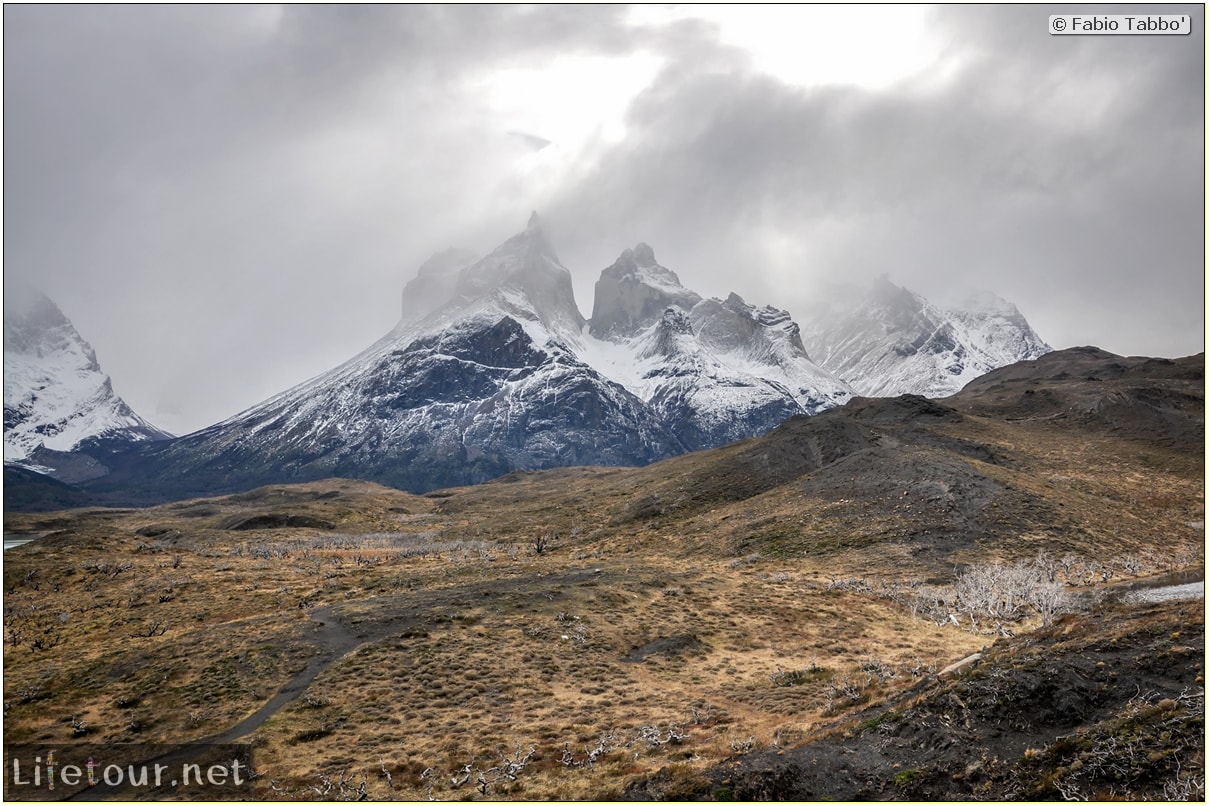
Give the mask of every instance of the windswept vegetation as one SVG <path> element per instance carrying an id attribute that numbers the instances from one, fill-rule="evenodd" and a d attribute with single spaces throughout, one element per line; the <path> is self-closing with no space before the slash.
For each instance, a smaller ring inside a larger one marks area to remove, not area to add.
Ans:
<path id="1" fill-rule="evenodd" d="M 91 509 L 5 515 L 6 532 L 45 535 L 4 555 L 5 741 L 11 743 L 247 741 L 254 746 L 257 797 L 281 799 L 554 799 L 615 797 L 1010 798 L 1203 797 L 1203 619 L 1201 603 L 1131 604 L 1102 597 L 1118 583 L 1203 567 L 1203 424 L 1199 410 L 1156 408 L 1157 389 L 1204 385 L 1202 380 L 1148 376 L 1097 388 L 1115 401 L 1111 410 L 1085 405 L 1089 380 L 1046 409 L 1009 407 L 1014 382 L 1062 397 L 1067 381 L 1007 380 L 947 401 L 862 401 L 818 417 L 790 420 L 767 436 L 637 469 L 580 468 L 513 474 L 483 485 L 415 496 L 368 483 L 332 480 L 136 509 Z M 1183 439 L 1154 438 L 1157 421 Z M 1131 416 L 1119 400 L 1140 400 Z"/>

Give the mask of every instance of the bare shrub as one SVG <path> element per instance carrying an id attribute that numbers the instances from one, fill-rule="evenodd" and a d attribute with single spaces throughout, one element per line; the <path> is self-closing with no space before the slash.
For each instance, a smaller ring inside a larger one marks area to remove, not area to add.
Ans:
<path id="1" fill-rule="evenodd" d="M 533 543 L 534 553 L 539 556 L 550 550 L 557 539 L 557 531 L 552 526 L 547 526 L 535 535 Z"/>
<path id="2" fill-rule="evenodd" d="M 501 751 L 499 755 L 499 763 L 487 768 L 480 767 L 472 761 L 451 777 L 450 784 L 455 788 L 462 786 L 474 778 L 476 788 L 485 797 L 491 792 L 491 788 L 501 781 L 515 781 L 536 754 L 536 746 L 530 745 L 526 753 L 519 748 L 510 756 Z M 428 791 L 431 793 L 431 784 Z M 426 769 L 425 776 L 429 773 Z"/>
<path id="3" fill-rule="evenodd" d="M 1057 570 L 1068 561 L 1052 562 L 1040 555 L 1036 559 L 1010 564 L 988 564 L 969 567 L 951 586 L 913 586 L 903 602 L 910 609 L 913 616 L 925 618 L 937 624 L 951 623 L 968 626 L 969 631 L 1008 634 L 1008 626 L 1035 614 L 1041 617 L 1043 624 L 1049 624 L 1055 616 L 1068 610 L 1073 601 L 1063 586 L 1056 581 Z"/>

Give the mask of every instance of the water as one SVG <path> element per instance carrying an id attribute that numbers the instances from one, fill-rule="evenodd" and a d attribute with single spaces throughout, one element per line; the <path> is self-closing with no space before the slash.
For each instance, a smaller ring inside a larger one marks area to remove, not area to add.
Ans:
<path id="1" fill-rule="evenodd" d="M 1205 585 L 1204 580 L 1197 582 L 1140 589 L 1128 592 L 1121 597 L 1122 601 L 1133 603 L 1144 603 L 1193 599 L 1204 599 Z"/>
<path id="2" fill-rule="evenodd" d="M 1113 585 L 1109 594 L 1112 598 L 1131 603 L 1144 603 L 1204 598 L 1205 589 L 1203 568 L 1201 570 L 1172 573 L 1138 581 Z"/>
<path id="3" fill-rule="evenodd" d="M 38 533 L 34 534 L 4 534 L 3 550 L 6 551 L 11 548 L 25 544 L 45 535 L 45 533 Z"/>

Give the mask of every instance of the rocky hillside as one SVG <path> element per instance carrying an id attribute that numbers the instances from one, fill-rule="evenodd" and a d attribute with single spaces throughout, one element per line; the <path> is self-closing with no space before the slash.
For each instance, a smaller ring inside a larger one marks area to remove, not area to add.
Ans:
<path id="1" fill-rule="evenodd" d="M 696 782 L 672 781 L 665 771 L 628 788 L 630 798 L 822 801 L 1119 800 L 1200 801 L 1205 793 L 1204 604 L 1201 600 L 1147 605 L 1112 602 L 1093 614 L 1071 615 L 1022 639 L 998 641 L 958 672 L 925 681 L 885 703 L 819 729 L 820 736 L 797 747 L 750 753 L 724 763 Z"/>

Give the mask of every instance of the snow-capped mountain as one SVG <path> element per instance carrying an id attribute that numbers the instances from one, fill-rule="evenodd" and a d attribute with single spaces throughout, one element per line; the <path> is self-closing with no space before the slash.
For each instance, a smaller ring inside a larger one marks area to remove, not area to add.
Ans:
<path id="1" fill-rule="evenodd" d="M 171 436 L 142 419 L 114 392 L 110 378 L 100 368 L 93 348 L 84 340 L 54 302 L 38 291 L 13 285 L 6 289 L 4 319 L 4 453 L 6 462 L 17 462 L 41 470 L 39 453 L 72 451 L 86 441 L 104 441 L 112 444 L 164 439 Z"/>
<path id="2" fill-rule="evenodd" d="M 416 295 L 406 295 L 409 316 L 385 337 L 346 363 L 231 418 L 147 454 L 145 464 L 170 483 L 210 488 L 239 487 L 260 483 L 342 476 L 371 479 L 416 491 L 480 482 L 513 470 L 576 465 L 637 465 L 684 452 L 684 447 L 638 398 L 582 361 L 577 350 L 586 323 L 574 301 L 571 277 L 549 244 L 535 214 L 527 228 L 482 259 L 458 268 L 464 257 L 433 262 L 408 286 Z M 429 303 L 429 312 L 422 316 L 411 303 L 418 297 Z"/>
<path id="3" fill-rule="evenodd" d="M 590 321 L 583 317 L 574 299 L 570 272 L 561 264 L 535 213 L 526 228 L 480 259 L 460 249 L 443 252 L 426 262 L 404 289 L 400 323 L 352 360 L 195 434 L 129 449 L 83 450 L 83 458 L 103 462 L 101 473 L 83 468 L 93 492 L 161 499 L 244 489 L 263 484 L 341 476 L 372 480 L 417 492 L 484 481 L 511 471 L 576 465 L 637 465 L 763 433 L 794 414 L 813 414 L 844 403 L 855 394 L 949 394 L 977 374 L 1048 350 L 1009 303 L 989 297 L 958 311 L 945 311 L 883 280 L 861 304 L 819 315 L 804 332 L 785 310 L 750 305 L 737 295 L 709 300 L 683 286 L 644 243 L 626 251 L 600 274 Z M 34 341 L 23 318 L 6 321 L 6 336 L 15 349 Z M 154 438 L 153 430 L 113 397 L 126 430 Z M 96 369 L 90 349 L 80 340 L 79 364 Z M 34 388 L 28 373 L 10 376 L 15 388 Z M 42 385 L 66 394 L 75 387 L 66 381 Z M 65 324 L 44 312 L 48 331 Z M 79 442 L 63 438 L 63 450 Z M 6 427 L 10 419 L 6 382 Z"/>
<path id="4" fill-rule="evenodd" d="M 589 331 L 582 342 L 585 359 L 606 376 L 617 381 L 649 405 L 657 417 L 692 451 L 763 433 L 794 414 L 811 414 L 841 404 L 852 396 L 852 390 L 812 362 L 788 313 L 771 307 L 755 308 L 733 293 L 726 300 L 706 299 L 682 286 L 676 273 L 658 264 L 650 246 L 643 244 L 624 251 L 615 263 L 603 271 L 595 287 L 595 301 Z"/>
<path id="5" fill-rule="evenodd" d="M 868 292 L 846 303 L 837 299 L 819 305 L 812 313 L 802 336 L 805 347 L 821 366 L 845 381 L 861 396 L 897 396 L 905 393 L 940 398 L 956 393 L 970 381 L 994 369 L 1023 360 L 1032 360 L 1052 350 L 1040 339 L 1014 305 L 986 292 L 971 297 L 959 306 L 944 309 L 881 276 Z"/>
<path id="6" fill-rule="evenodd" d="M 658 265 L 650 248 L 640 244 L 602 273 L 590 325 L 574 301 L 570 272 L 560 263 L 535 214 L 526 228 L 477 262 L 462 250 L 442 253 L 426 263 L 404 291 L 402 320 L 389 334 L 348 362 L 214 426 L 142 452 L 117 481 L 170 487 L 177 493 L 231 489 L 265 483 L 342 476 L 370 479 L 415 491 L 480 482 L 514 470 L 576 465 L 637 465 L 765 432 L 793 414 L 812 413 L 845 401 L 852 393 L 809 359 L 787 312 L 750 306 L 734 295 L 725 301 L 705 299 L 683 287 L 674 273 Z"/>

